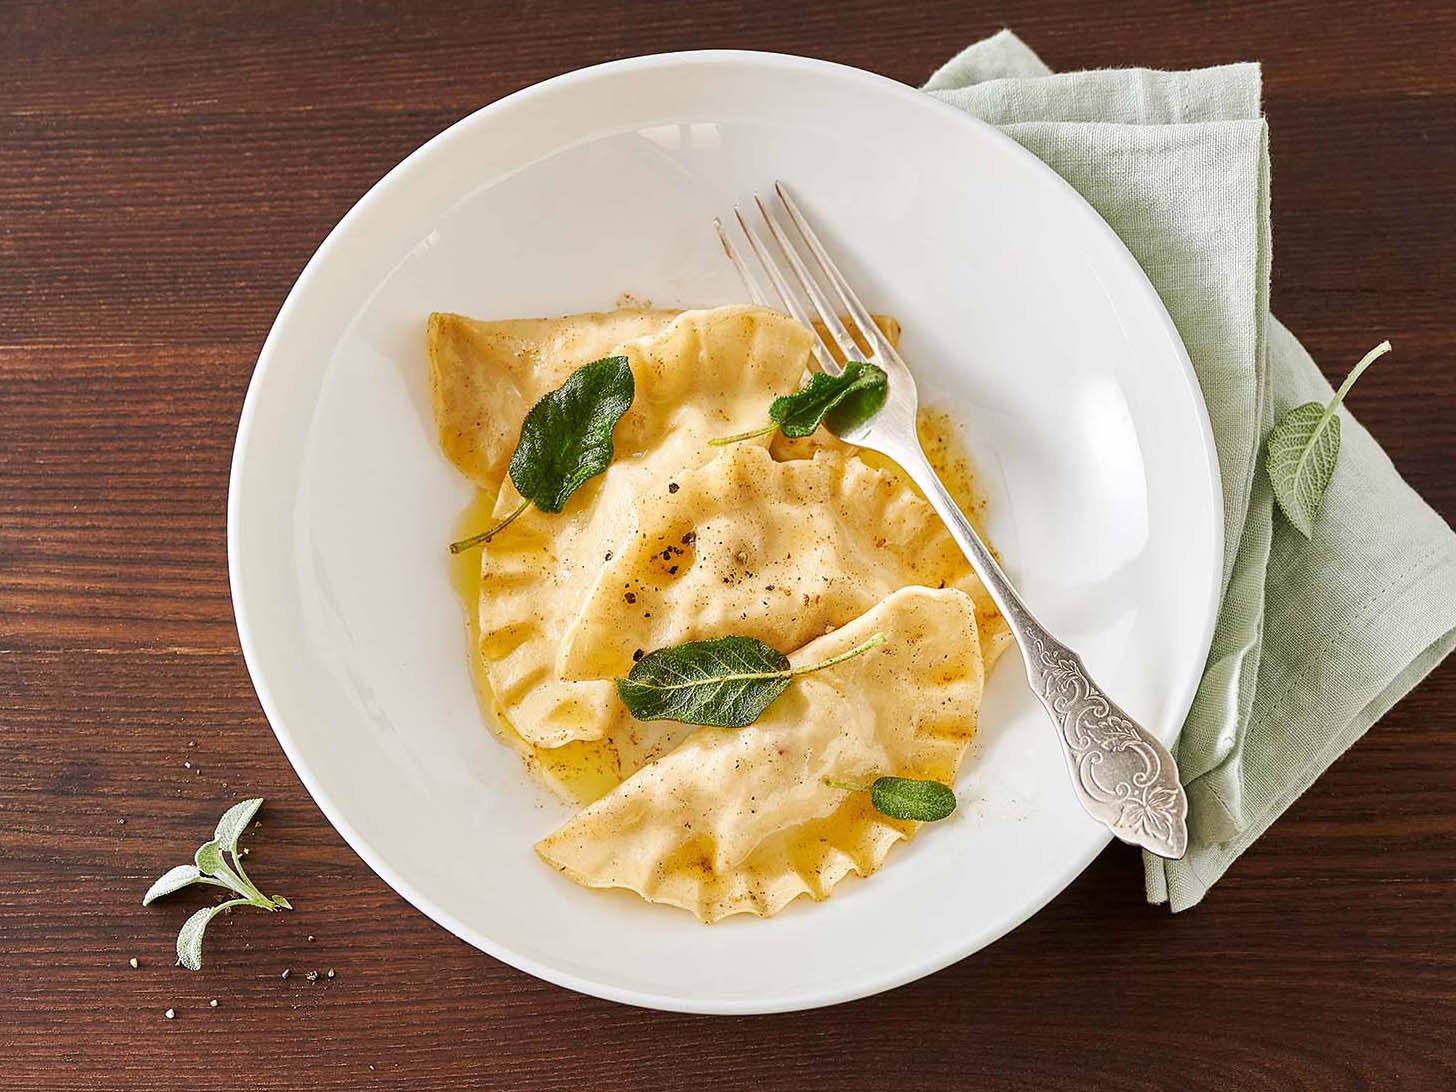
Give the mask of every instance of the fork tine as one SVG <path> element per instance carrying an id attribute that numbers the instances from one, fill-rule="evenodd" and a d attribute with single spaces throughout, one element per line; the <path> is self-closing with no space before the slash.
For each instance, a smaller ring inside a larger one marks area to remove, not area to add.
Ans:
<path id="1" fill-rule="evenodd" d="M 755 193 L 754 200 L 763 219 L 788 263 L 799 285 L 817 313 L 823 326 L 836 343 L 845 360 L 854 359 L 860 355 L 860 350 L 804 264 L 792 242 L 770 213 L 762 200 Z"/>
<path id="2" fill-rule="evenodd" d="M 872 349 L 871 357 L 878 356 L 887 360 L 898 360 L 898 355 L 830 257 L 782 181 L 775 181 L 775 190 L 794 225 L 825 278 L 834 289 L 846 312 L 852 319 L 865 343 Z"/>
<path id="3" fill-rule="evenodd" d="M 795 295 L 783 278 L 780 271 L 747 221 L 739 207 L 735 206 L 734 213 L 740 228 L 760 266 L 767 275 L 781 299 L 786 310 L 793 318 L 812 329 L 813 323 Z M 823 339 L 816 336 L 813 346 L 816 358 L 824 371 L 831 375 L 838 375 L 842 370 L 833 358 Z"/>
<path id="4" fill-rule="evenodd" d="M 751 272 L 737 253 L 720 219 L 715 217 L 713 223 L 722 248 L 737 272 L 741 281 L 755 304 L 762 306 L 768 306 L 767 296 L 757 278 Z"/>

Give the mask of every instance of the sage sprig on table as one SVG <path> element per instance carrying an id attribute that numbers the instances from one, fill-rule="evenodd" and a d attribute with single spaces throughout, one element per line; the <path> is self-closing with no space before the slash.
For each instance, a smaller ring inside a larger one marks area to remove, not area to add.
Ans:
<path id="1" fill-rule="evenodd" d="M 190 970 L 201 970 L 204 932 L 214 916 L 236 907 L 251 906 L 272 911 L 293 909 L 287 899 L 279 895 L 265 896 L 249 877 L 242 863 L 237 843 L 239 838 L 264 802 L 260 797 L 242 801 L 228 809 L 219 820 L 212 838 L 197 849 L 193 863 L 175 866 L 155 881 L 143 897 L 142 904 L 147 906 L 157 899 L 196 884 L 216 886 L 231 891 L 236 897 L 198 910 L 188 918 L 179 932 L 176 945 L 178 963 Z"/>
<path id="2" fill-rule="evenodd" d="M 560 513 L 569 497 L 589 479 L 605 471 L 613 458 L 613 431 L 635 398 L 635 383 L 625 355 L 599 359 L 574 371 L 560 387 L 544 396 L 526 415 L 507 471 L 522 499 L 519 505 L 491 528 L 450 545 L 451 554 L 488 542 L 533 504 L 543 512 Z"/>
<path id="3" fill-rule="evenodd" d="M 1375 360 L 1392 349 L 1388 340 L 1379 344 L 1357 363 L 1328 404 L 1309 402 L 1292 409 L 1282 416 L 1271 431 L 1266 442 L 1265 464 L 1278 505 L 1292 526 L 1308 539 L 1312 536 L 1314 522 L 1333 475 L 1341 443 L 1341 423 L 1337 410 L 1356 381 Z"/>
<path id="4" fill-rule="evenodd" d="M 873 806 L 882 813 L 896 819 L 929 822 L 941 820 L 953 813 L 957 805 L 956 797 L 950 787 L 938 781 L 886 776 L 880 776 L 867 786 L 824 778 L 824 785 L 849 791 L 870 793 Z"/>
<path id="5" fill-rule="evenodd" d="M 848 361 L 838 377 L 816 371 L 805 386 L 792 394 L 775 398 L 768 412 L 772 423 L 762 428 L 710 441 L 712 446 L 721 446 L 768 434 L 777 429 L 786 436 L 796 438 L 810 436 L 822 423 L 837 435 L 852 430 L 864 424 L 882 408 L 887 396 L 888 385 L 886 373 L 876 365 L 861 361 Z"/>
<path id="6" fill-rule="evenodd" d="M 712 727 L 739 728 L 752 724 L 770 704 L 788 688 L 794 678 L 844 662 L 884 643 L 884 634 L 876 633 L 862 644 L 822 662 L 793 668 L 784 654 L 755 638 L 734 635 L 659 649 L 639 659 L 627 677 L 615 679 L 617 692 L 631 714 L 639 720 L 662 719 Z"/>

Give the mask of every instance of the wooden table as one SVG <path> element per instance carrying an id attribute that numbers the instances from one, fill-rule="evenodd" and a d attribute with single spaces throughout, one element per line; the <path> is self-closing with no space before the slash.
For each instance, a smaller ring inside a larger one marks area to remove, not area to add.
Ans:
<path id="1" fill-rule="evenodd" d="M 410 908 L 367 869 L 323 819 L 280 752 L 254 697 L 232 625 L 224 545 L 225 499 L 235 423 L 259 346 L 300 268 L 332 225 L 379 176 L 422 141 L 472 109 L 549 75 L 623 55 L 728 45 L 821 56 L 917 83 L 960 46 L 1009 22 L 1056 68 L 1137 64 L 1175 68 L 1261 58 L 1273 136 L 1274 309 L 1334 377 L 1383 335 L 1398 348 L 1355 392 L 1353 406 L 1410 481 L 1449 519 L 1456 514 L 1456 351 L 1451 288 L 1456 226 L 1456 10 L 1443 3 L 1279 2 L 1226 10 L 1190 0 L 1121 4 L 696 0 L 661 6 L 628 1 L 426 4 L 406 13 L 377 4 L 109 5 L 11 1 L 0 37 L 0 867 L 0 1086 L 11 1088 L 849 1089 L 862 1087 L 1451 1088 L 1456 1081 L 1456 662 L 1445 664 L 1342 760 L 1235 866 L 1202 907 L 1176 917 L 1144 905 L 1137 855 L 1115 845 L 1045 911 L 991 948 L 926 980 L 862 1002 L 794 1016 L 712 1019 L 632 1010 L 548 986 L 476 952 Z M 294 915 L 237 914 L 214 929 L 203 974 L 172 967 L 173 933 L 194 900 L 143 910 L 137 900 L 151 878 L 197 844 L 224 803 L 247 793 L 269 798 L 249 863 L 297 899 Z"/>

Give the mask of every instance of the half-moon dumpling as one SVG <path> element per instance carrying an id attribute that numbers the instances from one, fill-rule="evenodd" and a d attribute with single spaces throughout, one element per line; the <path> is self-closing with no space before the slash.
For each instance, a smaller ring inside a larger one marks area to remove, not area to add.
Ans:
<path id="1" fill-rule="evenodd" d="M 558 746 L 570 741 L 602 739 L 617 712 L 610 680 L 564 680 L 556 669 L 561 643 L 592 587 L 630 529 L 638 509 L 655 503 L 655 490 L 666 496 L 669 482 L 719 453 L 708 440 L 749 429 L 764 422 L 772 391 L 793 390 L 806 371 L 812 336 L 806 328 L 779 313 L 760 308 L 729 307 L 682 313 L 653 335 L 632 340 L 610 350 L 627 356 L 637 388 L 634 401 L 614 433 L 615 458 L 606 473 L 582 486 L 558 515 L 529 510 L 483 549 L 479 601 L 480 652 L 499 710 L 522 737 L 536 746 Z M 520 498 L 507 482 L 496 505 L 497 515 L 514 508 Z"/>
<path id="2" fill-rule="evenodd" d="M 776 462 L 762 446 L 734 446 L 704 466 L 660 484 L 656 495 L 639 507 L 636 526 L 605 563 L 565 637 L 558 672 L 567 679 L 611 678 L 630 671 L 634 654 L 730 631 L 755 637 L 783 648 L 794 648 L 857 617 L 893 591 L 907 585 L 942 587 L 972 578 L 965 559 L 928 503 L 908 489 L 897 474 L 871 469 L 850 452 L 821 449 L 811 458 Z"/>
<path id="3" fill-rule="evenodd" d="M 689 909 L 707 923 L 744 911 L 768 917 L 803 893 L 822 900 L 847 873 L 869 874 L 879 867 L 893 843 L 912 834 L 919 824 L 889 818 L 873 808 L 868 794 L 827 787 L 824 777 L 865 785 L 882 774 L 953 782 L 966 746 L 974 732 L 984 677 L 973 603 L 959 590 L 901 589 L 857 619 L 791 654 L 794 666 L 820 662 L 882 632 L 886 643 L 851 660 L 800 678 L 751 725 L 741 729 L 700 728 L 668 755 L 648 765 L 537 844 L 538 855 L 572 879 L 588 887 L 632 889 L 645 899 Z"/>

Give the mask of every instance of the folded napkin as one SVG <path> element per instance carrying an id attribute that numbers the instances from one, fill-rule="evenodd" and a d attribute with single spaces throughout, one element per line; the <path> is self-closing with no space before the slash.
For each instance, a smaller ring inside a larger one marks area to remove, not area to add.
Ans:
<path id="1" fill-rule="evenodd" d="M 1277 515 L 1262 461 L 1262 440 L 1279 414 L 1305 401 L 1327 401 L 1333 392 L 1297 339 L 1268 312 L 1270 260 L 1268 141 L 1258 65 L 1246 63 L 1189 72 L 1110 70 L 1055 74 L 1009 30 L 966 48 L 931 77 L 925 91 L 1001 128 L 1069 181 L 1117 232 L 1158 290 L 1190 353 L 1212 421 L 1226 503 L 1222 604 L 1205 673 L 1175 749 L 1190 802 L 1188 853 L 1180 862 L 1145 855 L 1147 898 L 1180 911 L 1197 903 L 1229 866 L 1332 762 L 1453 649 L 1456 640 L 1456 534 L 1405 482 L 1372 437 L 1342 408 L 1342 451 L 1310 541 Z M 1399 331 L 1371 330 L 1367 341 L 1349 346 L 1349 364 L 1387 334 L 1399 347 Z"/>

